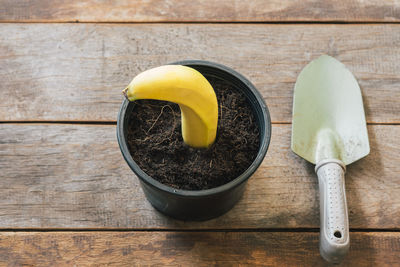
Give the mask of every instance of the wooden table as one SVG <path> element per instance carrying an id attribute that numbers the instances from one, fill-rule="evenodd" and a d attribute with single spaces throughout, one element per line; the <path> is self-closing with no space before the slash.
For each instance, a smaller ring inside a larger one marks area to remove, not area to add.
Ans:
<path id="1" fill-rule="evenodd" d="M 292 94 L 297 75 L 308 62 L 322 54 L 332 55 L 346 64 L 359 81 L 365 106 L 371 149 L 371 155 L 348 167 L 346 183 L 351 233 L 351 249 L 342 266 L 400 266 L 400 3 L 396 1 L 361 0 L 237 1 L 232 0 L 108 1 L 81 0 L 55 1 L 0 0 L 0 159 L 0 265 L 76 266 L 89 265 L 155 265 L 208 266 L 213 265 L 326 266 L 318 252 L 319 220 L 318 184 L 312 166 L 293 154 L 290 149 Z M 270 148 L 262 165 L 249 182 L 244 196 L 234 209 L 219 218 L 204 222 L 186 222 L 170 219 L 155 211 L 145 199 L 137 180 L 123 159 L 116 140 L 116 117 L 122 98 L 121 91 L 137 73 L 152 67 L 182 59 L 205 59 L 230 66 L 249 78 L 261 92 L 271 112 L 273 133 Z"/>

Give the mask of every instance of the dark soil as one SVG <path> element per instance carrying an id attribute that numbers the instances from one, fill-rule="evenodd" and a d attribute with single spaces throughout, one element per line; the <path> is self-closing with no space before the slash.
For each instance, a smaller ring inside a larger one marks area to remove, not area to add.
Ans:
<path id="1" fill-rule="evenodd" d="M 130 117 L 127 129 L 127 139 L 130 152 L 134 160 L 142 170 L 155 179 L 164 184 L 175 188 L 189 190 L 198 190 L 214 188 L 229 182 L 240 175 L 251 165 L 257 154 L 260 143 L 259 136 L 259 129 L 252 111 L 244 95 L 235 89 L 233 85 L 219 79 L 207 77 L 216 92 L 219 105 L 219 118 L 216 142 L 208 149 L 197 149 L 189 147 L 183 142 L 181 134 L 181 120 L 179 106 L 169 102 L 150 100 L 135 101 L 135 106 Z"/>

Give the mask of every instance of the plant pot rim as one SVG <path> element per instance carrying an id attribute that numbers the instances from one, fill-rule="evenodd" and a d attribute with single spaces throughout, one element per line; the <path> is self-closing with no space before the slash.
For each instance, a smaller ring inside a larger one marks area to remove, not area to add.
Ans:
<path id="1" fill-rule="evenodd" d="M 218 187 L 202 190 L 184 190 L 171 187 L 157 181 L 142 170 L 133 159 L 130 153 L 123 132 L 125 114 L 130 101 L 126 99 L 123 100 L 118 116 L 117 123 L 117 138 L 122 153 L 125 160 L 131 169 L 138 177 L 141 181 L 157 188 L 162 191 L 177 195 L 181 197 L 194 198 L 219 194 L 238 186 L 247 180 L 257 169 L 262 162 L 268 149 L 271 137 L 271 123 L 269 111 L 261 95 L 255 87 L 249 80 L 239 73 L 230 68 L 220 64 L 208 61 L 200 60 L 184 60 L 171 63 L 169 64 L 190 65 L 194 65 L 198 66 L 211 67 L 227 73 L 235 77 L 248 87 L 257 100 L 257 102 L 260 106 L 265 124 L 259 126 L 265 128 L 260 130 L 260 132 L 263 130 L 265 134 L 260 142 L 260 147 L 256 157 L 248 168 L 240 175 L 231 181 Z"/>

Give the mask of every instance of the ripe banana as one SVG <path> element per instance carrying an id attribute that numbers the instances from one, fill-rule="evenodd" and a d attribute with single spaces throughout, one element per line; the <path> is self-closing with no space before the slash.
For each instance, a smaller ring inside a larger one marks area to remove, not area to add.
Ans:
<path id="1" fill-rule="evenodd" d="M 216 95 L 212 87 L 205 77 L 198 71 L 189 67 L 178 65 L 165 65 L 148 70 L 141 73 L 134 78 L 123 92 L 130 102 L 141 99 L 148 99 L 161 100 L 178 103 L 181 111 L 182 131 L 182 135 L 184 142 L 190 146 L 199 148 L 204 147 L 208 147 L 215 141 L 218 121 L 218 105 Z"/>

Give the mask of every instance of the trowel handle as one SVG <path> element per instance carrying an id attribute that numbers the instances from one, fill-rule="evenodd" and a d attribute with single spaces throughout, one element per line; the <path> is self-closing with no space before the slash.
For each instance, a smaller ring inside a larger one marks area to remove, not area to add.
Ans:
<path id="1" fill-rule="evenodd" d="M 344 257 L 348 251 L 350 245 L 348 215 L 344 180 L 345 166 L 341 161 L 334 159 L 330 160 L 323 160 L 317 164 L 315 170 L 318 176 L 320 195 L 320 252 L 322 257 L 329 262 L 334 263 L 339 263 Z"/>

